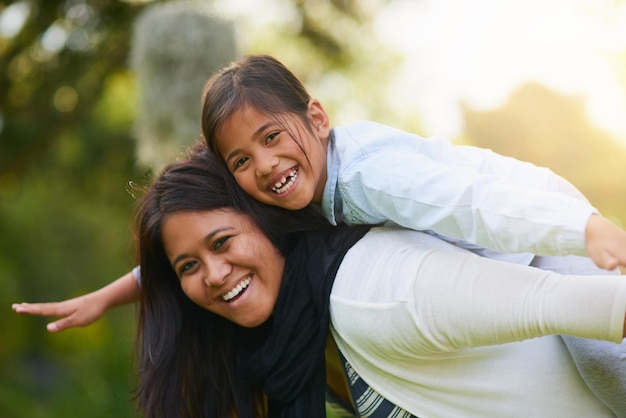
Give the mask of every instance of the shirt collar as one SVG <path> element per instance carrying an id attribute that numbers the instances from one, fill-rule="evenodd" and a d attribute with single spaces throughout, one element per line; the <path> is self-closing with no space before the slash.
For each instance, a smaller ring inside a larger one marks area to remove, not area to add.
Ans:
<path id="1" fill-rule="evenodd" d="M 323 193 L 321 208 L 322 213 L 332 225 L 337 225 L 335 205 L 341 202 L 336 202 L 336 190 L 338 181 L 339 159 L 335 144 L 334 128 L 331 129 L 328 141 L 327 164 L 327 178 Z"/>

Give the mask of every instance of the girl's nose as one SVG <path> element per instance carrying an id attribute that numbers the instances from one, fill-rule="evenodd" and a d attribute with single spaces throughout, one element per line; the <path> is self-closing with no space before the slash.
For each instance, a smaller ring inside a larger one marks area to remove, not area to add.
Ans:
<path id="1" fill-rule="evenodd" d="M 256 173 L 259 177 L 268 175 L 272 172 L 274 167 L 278 165 L 278 158 L 273 156 L 269 156 L 264 158 L 259 159 L 256 166 Z"/>

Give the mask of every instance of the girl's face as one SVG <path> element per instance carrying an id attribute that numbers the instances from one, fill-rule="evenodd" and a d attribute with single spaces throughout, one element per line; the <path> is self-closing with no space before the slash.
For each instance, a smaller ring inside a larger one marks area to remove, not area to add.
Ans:
<path id="1" fill-rule="evenodd" d="M 162 237 L 166 254 L 180 280 L 182 290 L 196 304 L 239 325 L 246 327 L 254 327 L 260 325 L 270 317 L 278 297 L 284 266 L 284 259 L 270 241 L 248 217 L 230 209 L 223 209 L 200 212 L 182 211 L 167 215 L 162 226 Z"/>
<path id="2" fill-rule="evenodd" d="M 237 111 L 226 121 L 217 138 L 217 146 L 219 153 L 240 186 L 255 199 L 264 203 L 293 210 L 302 209 L 312 202 L 321 204 L 326 177 L 326 162 L 327 140 L 329 133 L 329 122 L 328 117 L 318 100 L 312 99 L 309 103 L 308 118 L 312 131 L 305 126 L 297 116 L 289 114 L 283 116 L 280 123 L 274 118 L 248 106 Z"/>

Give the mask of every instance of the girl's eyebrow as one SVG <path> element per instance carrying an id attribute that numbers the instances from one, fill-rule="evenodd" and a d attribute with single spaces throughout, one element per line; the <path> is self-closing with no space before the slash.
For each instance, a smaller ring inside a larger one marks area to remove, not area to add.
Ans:
<path id="1" fill-rule="evenodd" d="M 207 242 L 213 239 L 216 235 L 221 233 L 225 231 L 234 229 L 233 227 L 227 226 L 223 226 L 225 227 L 218 228 L 215 230 L 206 235 L 203 239 L 204 242 Z M 177 264 L 178 262 L 187 257 L 188 257 L 188 253 L 182 253 L 176 257 L 172 260 L 171 264 L 174 269 Z"/>
<path id="2" fill-rule="evenodd" d="M 264 131 L 269 127 L 274 124 L 274 122 L 270 120 L 261 125 L 261 126 L 254 131 L 251 137 L 253 139 L 261 135 L 263 131 Z M 232 151 L 226 156 L 224 160 L 225 162 L 229 162 L 234 156 L 240 152 L 239 148 Z"/>

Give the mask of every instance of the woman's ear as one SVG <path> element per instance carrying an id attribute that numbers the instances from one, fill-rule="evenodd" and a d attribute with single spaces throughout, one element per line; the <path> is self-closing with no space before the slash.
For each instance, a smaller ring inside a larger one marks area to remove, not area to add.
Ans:
<path id="1" fill-rule="evenodd" d="M 321 104 L 318 99 L 311 99 L 308 104 L 308 115 L 311 126 L 318 138 L 326 140 L 328 138 L 330 129 L 330 123 L 328 115 Z"/>

